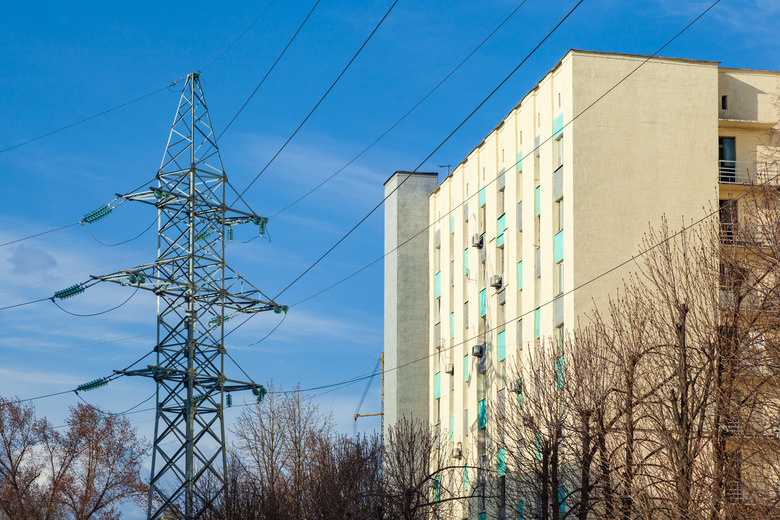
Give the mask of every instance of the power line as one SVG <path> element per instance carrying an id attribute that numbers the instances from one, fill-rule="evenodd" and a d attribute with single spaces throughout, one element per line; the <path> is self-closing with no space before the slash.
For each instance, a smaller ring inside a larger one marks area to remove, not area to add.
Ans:
<path id="1" fill-rule="evenodd" d="M 316 186 L 269 217 L 272 219 L 298 203 L 307 197 L 327 183 L 352 164 L 374 146 L 402 122 L 435 92 L 477 52 L 526 2 L 528 0 L 522 0 L 492 31 L 433 88 L 399 119 L 377 138 L 353 158 Z"/>
<path id="2" fill-rule="evenodd" d="M 722 0 L 716 0 L 681 30 L 627 74 L 589 105 L 562 126 L 562 129 L 567 127 L 604 98 L 650 60 L 674 41 L 683 33 L 718 4 Z M 431 228 L 434 223 L 427 226 L 392 250 L 387 252 L 368 264 L 344 278 L 320 291 L 289 306 L 293 307 L 317 296 L 339 285 L 375 264 Z M 410 177 L 407 177 L 367 215 L 338 242 L 300 276 L 281 292 L 285 291 L 299 279 L 331 251 L 375 211 Z M 520 158 L 510 169 L 520 163 L 553 138 L 552 134 L 532 150 Z M 457 205 L 448 212 L 445 217 L 461 207 L 465 201 Z M 493 179 L 484 185 L 490 186 L 497 179 Z M 421 167 L 418 166 L 415 171 Z"/>
<path id="3" fill-rule="evenodd" d="M 150 250 L 142 253 L 110 262 L 73 272 L 57 276 L 11 288 L 2 290 L 0 290 L 0 294 L 20 289 L 63 278 L 110 265 L 139 257 L 154 252 L 154 250 Z"/>
<path id="4" fill-rule="evenodd" d="M 233 46 L 244 37 L 247 33 L 265 14 L 270 8 L 274 4 L 275 0 L 271 0 L 271 1 L 263 10 L 247 27 L 240 35 L 236 38 L 218 55 L 214 59 L 201 69 L 202 72 L 204 72 L 208 69 L 215 63 L 221 59 Z"/>
<path id="5" fill-rule="evenodd" d="M 0 359 L 0 364 L 3 363 L 25 359 L 75 350 L 81 349 L 89 347 L 125 341 L 153 335 L 153 333 L 147 333 L 134 336 L 125 337 L 109 340 L 102 341 L 54 350 L 9 358 L 4 359 Z"/>
<path id="6" fill-rule="evenodd" d="M 3 307 L 0 307 L 0 311 L 23 306 L 48 300 L 52 299 L 50 298 L 52 297 L 47 297 L 45 298 L 39 299 L 20 303 Z"/>
<path id="7" fill-rule="evenodd" d="M 415 172 L 420 168 L 490 99 L 541 46 L 565 21 L 581 4 L 585 0 L 579 0 L 574 6 L 523 59 L 468 115 L 440 144 L 436 146 L 432 152 L 412 171 Z M 409 177 L 407 177 L 401 182 L 372 209 L 356 224 L 331 247 L 273 298 L 275 300 L 296 283 L 345 240 L 377 210 L 381 207 L 388 198 L 404 184 Z"/>
<path id="8" fill-rule="evenodd" d="M 75 226 L 81 224 L 81 221 L 75 222 L 66 225 L 51 229 L 31 235 L 0 244 L 0 247 L 2 247 L 33 238 L 64 229 Z"/>
<path id="9" fill-rule="evenodd" d="M 0 154 L 45 138 L 71 128 L 82 124 L 124 107 L 142 100 L 169 88 L 184 80 L 186 78 L 181 78 L 165 86 L 136 98 L 113 107 L 93 115 L 36 137 L 6 148 L 0 150 Z"/>
<path id="10" fill-rule="evenodd" d="M 300 124 L 275 154 L 243 191 L 239 195 L 239 199 L 251 187 L 281 153 L 295 136 L 328 95 L 368 43 L 398 2 L 398 0 L 395 0 L 371 32 L 334 81 Z"/>
<path id="11" fill-rule="evenodd" d="M 109 309 L 95 313 L 85 314 L 81 314 L 72 312 L 65 309 L 57 303 L 56 298 L 51 298 L 52 302 L 61 310 L 66 313 L 73 316 L 80 317 L 92 317 L 108 313 L 120 308 L 129 302 L 137 293 L 140 287 L 136 285 L 136 289 L 130 295 L 127 299 L 118 305 Z"/>
<path id="12" fill-rule="evenodd" d="M 112 244 L 106 243 L 97 238 L 88 228 L 89 227 L 85 226 L 83 221 L 79 223 L 90 235 L 95 241 L 104 246 L 109 247 L 114 247 L 126 244 L 135 240 L 139 238 L 149 231 L 154 225 L 157 221 L 156 217 L 143 231 L 131 238 Z"/>
<path id="13" fill-rule="evenodd" d="M 215 140 L 219 141 L 219 140 L 241 113 L 274 69 L 298 35 L 318 5 L 321 0 L 317 0 L 303 21 L 292 36 L 276 59 L 255 88 L 233 117 L 222 131 Z M 237 196 L 240 199 L 243 192 Z"/>
<path id="14" fill-rule="evenodd" d="M 17 144 L 0 150 L 0 154 L 45 138 L 55 134 L 82 124 L 147 98 L 172 87 L 183 81 L 187 77 L 182 77 L 165 86 L 133 99 L 83 119 Z M 210 67 L 224 56 L 259 20 L 276 0 L 272 0 L 268 5 L 242 33 L 225 49 L 203 68 L 204 71 Z"/>
<path id="15" fill-rule="evenodd" d="M 564 296 L 570 294 L 621 268 L 666 242 L 676 237 L 717 214 L 718 210 L 708 214 L 658 243 L 646 249 L 602 273 L 563 293 Z M 716 0 L 654 53 L 642 62 L 592 103 L 563 126 L 565 128 L 582 115 L 632 75 L 652 58 L 664 49 L 720 2 L 720 0 Z M 326 288 L 290 306 L 293 307 L 321 294 L 358 274 L 400 248 L 421 234 L 429 230 L 435 224 L 430 224 L 404 242 L 355 272 Z M 376 373 L 340 382 L 302 390 L 308 391 L 350 384 L 374 377 Z M 780 177 L 779 173 L 749 190 L 733 200 L 732 204 L 738 200 L 752 193 L 766 184 Z M 534 311 L 528 311 L 495 327 L 491 328 L 489 332 L 529 315 Z M 426 360 L 434 354 L 431 354 L 405 364 L 385 370 L 387 372 L 399 369 L 414 363 Z M 516 164 L 535 152 L 541 145 L 551 140 L 552 135 L 515 163 Z M 475 336 L 448 348 L 462 345 L 477 338 Z M 465 203 L 461 202 L 447 214 L 451 214 Z M 553 303 L 554 299 L 539 305 L 540 308 Z M 492 184 L 496 179 L 489 181 L 486 185 Z"/>

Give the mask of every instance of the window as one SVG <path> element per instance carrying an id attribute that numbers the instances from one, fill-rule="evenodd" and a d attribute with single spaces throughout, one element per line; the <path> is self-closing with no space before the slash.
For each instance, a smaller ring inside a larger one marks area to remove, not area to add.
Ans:
<path id="1" fill-rule="evenodd" d="M 719 137 L 719 176 L 720 182 L 731 183 L 736 182 L 736 158 L 735 137 Z"/>
<path id="2" fill-rule="evenodd" d="M 438 299 L 439 298 L 441 297 L 441 272 L 439 271 L 435 274 L 434 279 L 434 298 Z"/>
<path id="3" fill-rule="evenodd" d="M 535 338 L 538 339 L 540 338 L 540 309 L 541 308 L 537 307 L 534 312 L 534 316 Z"/>
<path id="4" fill-rule="evenodd" d="M 434 381 L 434 398 L 436 399 L 440 399 L 441 395 L 441 379 L 440 372 L 436 372 L 435 374 Z"/>
<path id="5" fill-rule="evenodd" d="M 455 271 L 454 260 L 451 261 L 450 272 L 450 284 L 453 288 L 455 284 L 455 278 L 454 273 Z"/>
<path id="6" fill-rule="evenodd" d="M 498 419 L 506 419 L 506 390 L 507 389 L 503 388 L 498 391 Z"/>
<path id="7" fill-rule="evenodd" d="M 555 224 L 556 232 L 562 231 L 564 224 L 564 210 L 563 197 L 555 202 L 556 209 L 555 213 L 555 217 L 556 221 Z"/>
<path id="8" fill-rule="evenodd" d="M 523 385 L 523 381 L 522 377 L 517 380 L 516 385 L 516 389 L 515 389 L 518 395 L 518 408 L 522 408 L 523 404 L 523 394 L 524 390 Z M 522 448 L 520 451 L 522 455 Z"/>
<path id="9" fill-rule="evenodd" d="M 556 141 L 556 152 L 555 156 L 556 162 L 556 166 L 555 164 L 556 169 L 561 166 L 562 166 L 564 153 L 563 137 L 561 135 Z"/>
<path id="10" fill-rule="evenodd" d="M 455 438 L 454 427 L 455 418 L 452 415 L 450 418 L 450 433 L 449 431 L 450 442 L 454 442 Z"/>
<path id="11" fill-rule="evenodd" d="M 523 347 L 523 332 L 522 319 L 519 319 L 517 323 L 517 331 L 518 345 L 518 349 L 522 349 Z"/>
<path id="12" fill-rule="evenodd" d="M 465 248 L 464 251 L 463 257 L 464 269 L 464 276 L 468 276 L 469 272 L 468 261 L 468 256 L 469 248 Z"/>
<path id="13" fill-rule="evenodd" d="M 469 356 L 467 353 L 464 357 L 464 382 L 468 383 L 469 379 Z"/>
<path id="14" fill-rule="evenodd" d="M 505 330 L 498 333 L 497 340 L 498 360 L 503 361 L 506 357 L 506 351 Z"/>
<path id="15" fill-rule="evenodd" d="M 468 302 L 467 300 L 464 304 L 464 328 L 468 330 L 469 324 L 469 315 Z"/>
<path id="16" fill-rule="evenodd" d="M 455 319 L 454 312 L 450 312 L 450 337 L 454 339 L 455 335 Z"/>
<path id="17" fill-rule="evenodd" d="M 468 437 L 469 433 L 468 409 L 464 409 L 464 437 Z"/>
<path id="18" fill-rule="evenodd" d="M 502 447 L 498 449 L 497 460 L 497 471 L 498 477 L 502 477 L 506 475 L 506 447 Z"/>
<path id="19" fill-rule="evenodd" d="M 500 217 L 498 218 L 497 223 L 497 241 L 496 245 L 500 248 L 504 246 L 504 232 L 506 228 L 505 221 L 505 214 L 502 213 Z M 501 193 L 504 194 L 503 190 Z"/>
<path id="20" fill-rule="evenodd" d="M 479 423 L 478 425 L 480 429 L 485 428 L 487 423 L 487 412 L 486 401 L 487 400 L 483 399 L 478 402 L 479 408 Z"/>
<path id="21" fill-rule="evenodd" d="M 469 482 L 468 475 L 468 463 L 464 463 L 463 474 L 463 485 L 464 491 L 468 491 Z"/>
<path id="22" fill-rule="evenodd" d="M 523 289 L 522 267 L 522 261 L 519 261 L 517 267 L 518 287 L 519 291 Z"/>
<path id="23" fill-rule="evenodd" d="M 480 318 L 486 316 L 486 289 L 482 289 L 479 293 Z"/>
<path id="24" fill-rule="evenodd" d="M 556 296 L 561 295 L 564 291 L 564 275 L 563 262 L 560 262 L 555 265 L 554 275 L 554 292 Z"/>
<path id="25" fill-rule="evenodd" d="M 721 109 L 726 110 L 728 109 L 728 99 L 727 95 L 723 95 L 722 97 L 721 95 Z"/>

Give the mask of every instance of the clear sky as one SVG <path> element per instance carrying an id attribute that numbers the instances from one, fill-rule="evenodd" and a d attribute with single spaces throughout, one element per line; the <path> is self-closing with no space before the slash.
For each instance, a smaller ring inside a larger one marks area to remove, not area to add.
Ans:
<path id="1" fill-rule="evenodd" d="M 315 2 L 277 2 L 220 57 L 271 1 L 256 2 L 96 2 L 74 8 L 70 2 L 8 3 L 0 22 L 0 151 L 162 88 L 190 72 L 203 69 L 202 82 L 214 126 L 221 132 L 250 94 Z M 520 1 L 401 1 L 305 126 L 245 196 L 257 212 L 271 216 L 344 165 L 408 111 L 505 18 Z M 409 117 L 356 162 L 307 199 L 270 220 L 271 242 L 234 243 L 228 248 L 227 263 L 262 290 L 274 295 L 306 268 L 383 198 L 383 182 L 396 170 L 413 170 L 462 120 L 512 70 L 576 2 L 528 0 L 473 57 Z M 3 190 L 0 206 L 0 243 L 78 221 L 86 213 L 153 178 L 158 169 L 180 92 L 179 85 L 64 131 L 0 153 Z M 260 345 L 239 348 L 262 338 L 281 318 L 273 313 L 261 314 L 235 332 L 227 343 L 234 358 L 259 382 L 306 388 L 334 383 L 371 372 L 382 349 L 382 265 L 381 261 L 336 288 L 291 309 L 286 321 Z M 240 190 L 250 182 L 309 112 L 389 7 L 392 1 L 322 1 L 274 71 L 220 141 L 221 156 L 231 183 Z M 151 349 L 153 335 L 50 354 L 53 350 L 154 333 L 156 306 L 152 295 L 140 292 L 121 308 L 95 317 L 71 317 L 47 301 L 0 312 L 0 395 L 25 398 L 69 389 L 130 364 Z M 457 165 L 570 48 L 650 55 L 707 7 L 711 1 L 626 0 L 585 0 L 578 9 L 478 113 L 421 168 L 446 174 L 438 165 Z M 46 297 L 91 275 L 107 273 L 153 259 L 154 229 L 124 246 L 101 246 L 79 225 L 0 248 L 0 307 Z M 780 70 L 776 30 L 780 25 L 780 2 L 773 0 L 724 0 L 660 54 L 667 56 L 718 61 L 729 67 Z M 310 296 L 383 255 L 382 210 L 377 213 L 279 300 L 290 305 Z M 102 242 L 117 243 L 139 234 L 156 218 L 148 207 L 128 203 L 90 229 Z M 142 378 L 123 378 L 82 397 L 110 411 L 123 411 L 152 395 L 153 383 Z M 72 313 L 94 313 L 114 307 L 131 295 L 128 288 L 99 285 L 61 304 Z M 319 403 L 332 413 L 341 431 L 352 432 L 352 415 L 365 386 L 360 383 L 316 396 Z M 36 401 L 37 411 L 59 425 L 77 396 L 70 394 Z M 380 411 L 379 378 L 372 383 L 362 413 Z M 152 411 L 130 416 L 144 434 L 151 436 Z M 377 430 L 379 419 L 361 419 L 360 430 Z M 236 230 L 239 241 L 254 237 L 255 227 Z M 227 413 L 228 421 L 240 411 L 236 406 Z M 228 374 L 240 375 L 228 362 Z"/>

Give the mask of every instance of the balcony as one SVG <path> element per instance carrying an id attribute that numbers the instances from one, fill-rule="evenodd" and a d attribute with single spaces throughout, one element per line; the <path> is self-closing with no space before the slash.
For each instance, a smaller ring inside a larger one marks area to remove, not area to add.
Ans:
<path id="1" fill-rule="evenodd" d="M 761 163 L 737 161 L 718 160 L 719 179 L 719 183 L 723 184 L 752 186 L 765 184 L 771 186 L 780 186 L 780 168 L 777 164 L 766 162 Z"/>
<path id="2" fill-rule="evenodd" d="M 777 231 L 765 225 L 753 224 L 742 225 L 728 222 L 720 222 L 720 239 L 722 244 L 727 245 L 732 245 L 760 249 L 765 248 L 771 245 L 775 239 L 773 235 Z"/>

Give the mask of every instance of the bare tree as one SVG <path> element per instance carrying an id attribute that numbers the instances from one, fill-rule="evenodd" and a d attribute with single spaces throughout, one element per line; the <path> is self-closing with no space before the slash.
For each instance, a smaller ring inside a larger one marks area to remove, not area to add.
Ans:
<path id="1" fill-rule="evenodd" d="M 382 491 L 384 518 L 410 520 L 434 518 L 450 518 L 457 503 L 466 501 L 470 495 L 478 491 L 481 479 L 468 480 L 468 468 L 478 468 L 479 464 L 468 464 L 468 457 L 465 453 L 455 460 L 447 449 L 450 445 L 440 439 L 444 432 L 436 432 L 427 422 L 412 418 L 403 418 L 394 425 L 388 426 L 382 453 Z"/>

